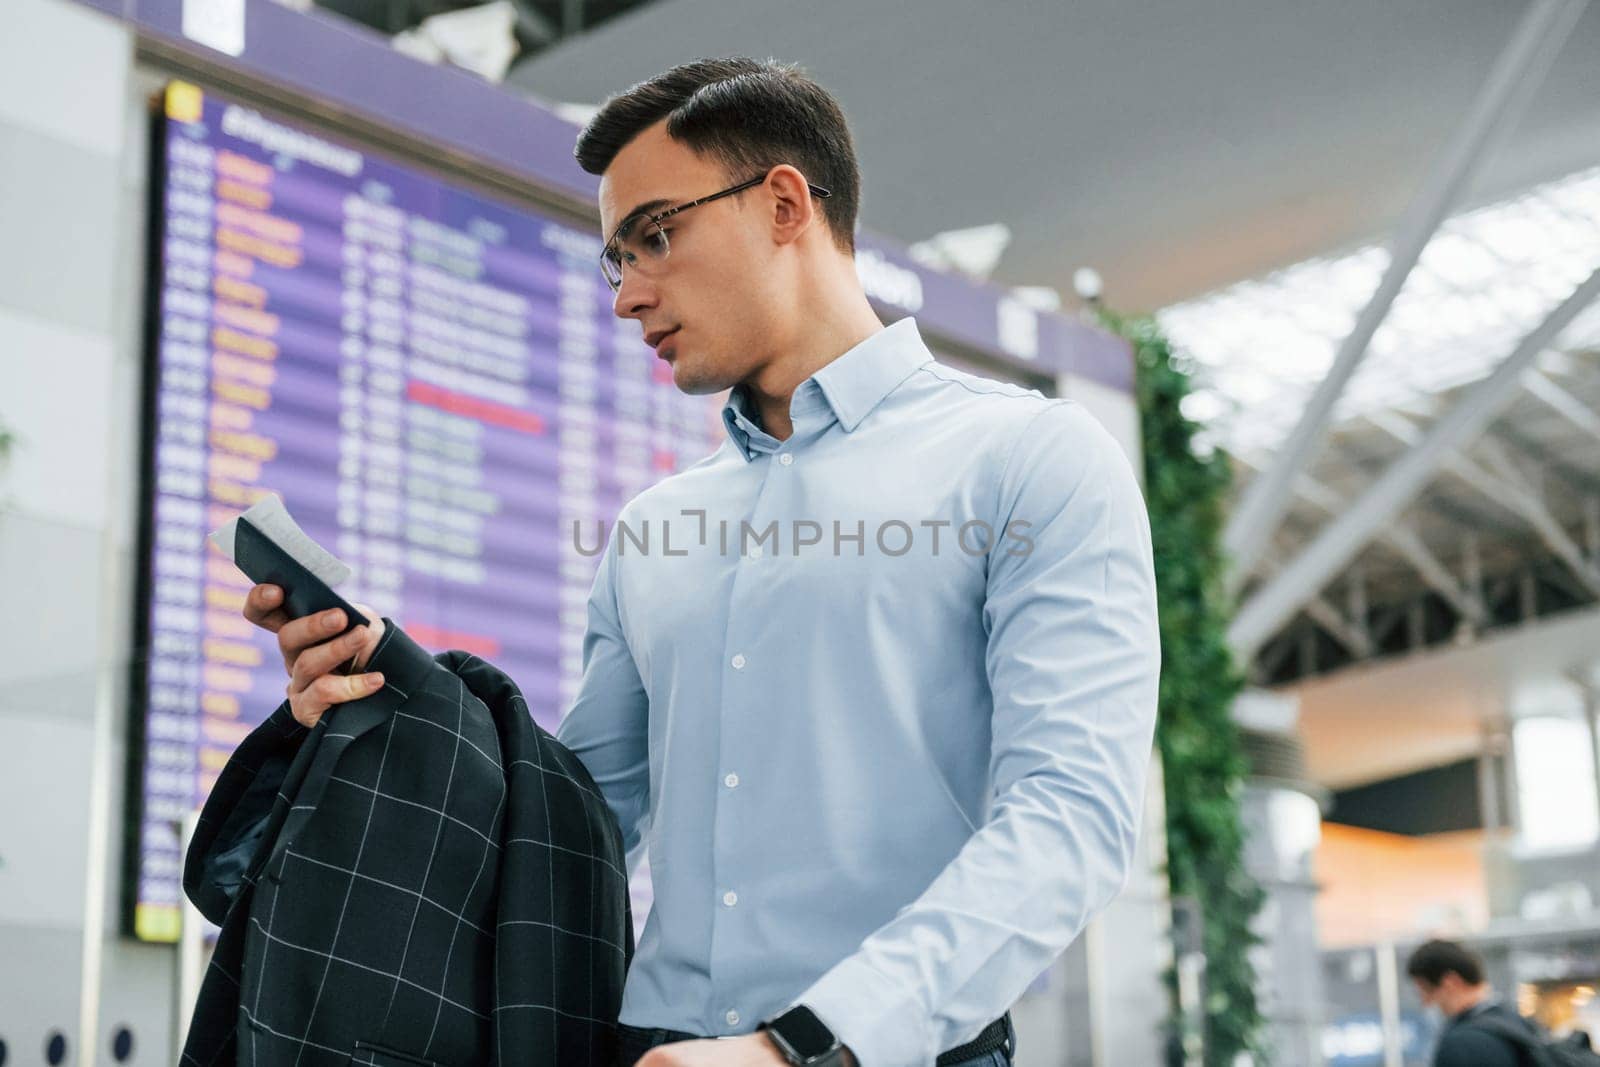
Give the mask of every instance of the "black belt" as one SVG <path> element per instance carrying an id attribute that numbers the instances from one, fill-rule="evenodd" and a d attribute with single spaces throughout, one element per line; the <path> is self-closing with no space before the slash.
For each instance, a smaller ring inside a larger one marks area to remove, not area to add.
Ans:
<path id="1" fill-rule="evenodd" d="M 973 1040 L 940 1054 L 935 1061 L 937 1067 L 951 1067 L 1004 1047 L 1010 1055 L 1014 1048 L 1010 1018 L 1008 1013 L 984 1028 Z M 619 1023 L 619 1046 L 618 1067 L 633 1067 L 645 1052 L 660 1045 L 677 1042 L 701 1039 L 701 1035 L 662 1028 L 638 1028 Z"/>
<path id="2" fill-rule="evenodd" d="M 977 1037 L 965 1044 L 942 1054 L 936 1059 L 936 1067 L 949 1067 L 1002 1048 L 1010 1055 L 1014 1050 L 1010 1017 L 1008 1013 L 984 1027 Z"/>

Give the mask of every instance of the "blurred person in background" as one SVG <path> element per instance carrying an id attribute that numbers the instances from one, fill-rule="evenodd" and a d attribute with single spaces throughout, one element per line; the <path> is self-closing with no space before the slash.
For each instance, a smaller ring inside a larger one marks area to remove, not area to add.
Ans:
<path id="1" fill-rule="evenodd" d="M 1496 996 L 1486 977 L 1481 957 L 1458 943 L 1435 939 L 1418 947 L 1408 960 L 1407 971 L 1425 1007 L 1439 1012 L 1446 1018 L 1434 1054 L 1433 1067 L 1525 1067 L 1527 1061 L 1519 1044 L 1495 1031 L 1504 1030 L 1525 1033 L 1530 1040 L 1538 1041 L 1538 1035 L 1530 1024 Z"/>

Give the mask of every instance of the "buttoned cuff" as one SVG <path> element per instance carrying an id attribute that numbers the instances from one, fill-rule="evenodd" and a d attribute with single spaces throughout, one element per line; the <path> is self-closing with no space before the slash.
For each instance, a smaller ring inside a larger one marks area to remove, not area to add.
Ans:
<path id="1" fill-rule="evenodd" d="M 934 1062 L 939 1051 L 934 1046 L 932 1023 L 913 991 L 886 977 L 854 955 L 832 968 L 795 1001 L 810 1008 L 852 1053 L 861 1067 L 923 1067 Z"/>

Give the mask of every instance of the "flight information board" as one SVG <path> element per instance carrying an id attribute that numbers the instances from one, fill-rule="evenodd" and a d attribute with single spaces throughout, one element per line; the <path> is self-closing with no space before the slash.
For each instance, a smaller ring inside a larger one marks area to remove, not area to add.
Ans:
<path id="1" fill-rule="evenodd" d="M 236 744 L 284 700 L 285 673 L 272 636 L 247 624 L 240 612 L 248 581 L 204 536 L 269 492 L 278 493 L 303 527 L 356 571 L 340 593 L 395 619 L 426 648 L 476 651 L 517 680 L 537 721 L 552 730 L 577 692 L 588 595 L 603 538 L 624 502 L 649 484 L 709 454 L 721 440 L 720 397 L 685 396 L 631 322 L 614 319 L 595 233 L 496 200 L 190 85 L 175 82 L 166 89 L 157 185 L 160 197 L 156 320 L 142 632 L 148 653 L 142 692 L 142 808 L 134 853 L 133 928 L 142 939 L 175 940 L 180 930 L 181 822 L 202 802 Z"/>

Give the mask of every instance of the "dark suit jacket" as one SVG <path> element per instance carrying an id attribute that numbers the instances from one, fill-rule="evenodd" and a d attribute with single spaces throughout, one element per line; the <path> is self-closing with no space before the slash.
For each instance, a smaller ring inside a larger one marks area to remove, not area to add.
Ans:
<path id="1" fill-rule="evenodd" d="M 309 732 L 294 721 L 286 701 L 235 750 L 208 799 L 186 858 L 183 886 L 200 911 L 221 929 L 182 1055 L 183 1064 L 319 1067 L 336 1065 L 503 1064 L 530 1067 L 610 1064 L 626 968 L 634 950 L 621 832 L 591 778 L 574 755 L 534 722 L 516 685 L 498 669 L 465 652 L 430 655 L 387 619 L 385 635 L 368 668 L 386 676 L 382 692 L 331 709 Z"/>

